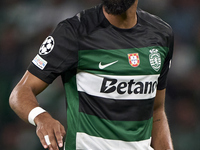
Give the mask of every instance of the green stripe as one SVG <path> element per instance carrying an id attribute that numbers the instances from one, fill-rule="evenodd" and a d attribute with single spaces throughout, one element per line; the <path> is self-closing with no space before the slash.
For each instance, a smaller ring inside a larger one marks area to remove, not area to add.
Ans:
<path id="1" fill-rule="evenodd" d="M 161 69 L 157 72 L 151 67 L 149 59 L 150 51 L 150 50 L 154 49 L 158 49 L 161 56 L 162 62 L 162 66 L 169 50 L 168 49 L 167 47 L 161 47 L 156 46 L 152 47 L 136 48 L 128 49 L 124 49 L 106 50 L 102 49 L 92 50 L 83 50 L 79 51 L 79 62 L 78 67 L 80 70 L 84 70 L 84 71 L 96 74 L 119 75 L 144 75 L 159 74 L 161 70 Z M 132 67 L 129 63 L 128 58 L 128 54 L 132 54 L 133 53 L 138 53 L 139 55 L 140 61 L 140 65 L 137 67 Z M 98 66 L 100 62 L 103 64 L 107 64 L 115 61 L 118 60 L 118 62 L 102 70 L 99 69 Z"/>
<path id="2" fill-rule="evenodd" d="M 79 98 L 77 90 L 76 81 L 76 76 L 74 76 L 69 82 L 64 84 L 65 90 L 67 92 L 66 97 L 67 95 L 67 101 L 68 105 L 67 110 L 67 126 L 69 130 L 67 130 L 66 139 L 66 144 L 65 149 L 71 149 L 69 150 L 76 149 L 76 133 L 78 128 L 79 118 Z"/>
<path id="3" fill-rule="evenodd" d="M 83 132 L 88 134 L 88 135 L 105 138 L 106 139 L 120 140 L 127 141 L 139 141 L 148 139 L 151 137 L 152 125 L 152 118 L 148 120 L 142 121 L 112 121 L 104 119 L 101 119 L 95 116 L 89 115 L 82 113 L 80 113 L 80 121 L 79 132 Z"/>

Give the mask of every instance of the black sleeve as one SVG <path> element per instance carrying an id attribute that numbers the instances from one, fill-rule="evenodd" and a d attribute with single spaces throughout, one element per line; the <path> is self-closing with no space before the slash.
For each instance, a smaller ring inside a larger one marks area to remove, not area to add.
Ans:
<path id="1" fill-rule="evenodd" d="M 158 90 L 162 90 L 166 88 L 167 84 L 167 78 L 169 70 L 171 66 L 171 62 L 173 54 L 174 42 L 174 37 L 173 32 L 172 32 L 169 37 L 168 40 L 168 45 L 169 51 L 166 58 L 165 59 L 164 64 L 161 71 L 160 76 L 158 79 L 158 84 L 157 88 Z"/>
<path id="2" fill-rule="evenodd" d="M 58 25 L 51 35 L 47 37 L 45 41 L 42 44 L 39 50 L 39 52 L 28 67 L 28 71 L 42 80 L 47 83 L 50 84 L 54 79 L 65 71 L 72 69 L 76 66 L 78 59 L 78 47 L 76 35 L 73 28 L 70 23 L 66 20 L 62 22 L 58 24 Z"/>

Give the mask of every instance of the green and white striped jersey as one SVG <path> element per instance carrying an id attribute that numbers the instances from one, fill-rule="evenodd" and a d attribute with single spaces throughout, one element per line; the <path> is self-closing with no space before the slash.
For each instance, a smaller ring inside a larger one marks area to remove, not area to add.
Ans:
<path id="1" fill-rule="evenodd" d="M 153 114 L 153 107 L 156 91 L 166 88 L 166 81 L 172 55 L 173 51 L 173 35 L 171 27 L 159 18 L 144 11 L 138 8 L 137 13 L 138 20 L 136 26 L 130 29 L 120 29 L 110 24 L 103 13 L 101 4 L 96 7 L 83 11 L 75 16 L 61 22 L 49 37 L 43 43 L 37 55 L 33 60 L 28 70 L 37 77 L 50 84 L 57 76 L 61 75 L 66 93 L 67 105 L 67 119 L 68 125 L 65 147 L 66 150 L 151 150 L 151 137 Z"/>

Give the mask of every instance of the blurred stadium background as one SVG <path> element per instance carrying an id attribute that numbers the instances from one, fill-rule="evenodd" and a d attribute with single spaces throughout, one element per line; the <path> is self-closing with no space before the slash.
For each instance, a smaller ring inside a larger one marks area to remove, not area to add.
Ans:
<path id="1" fill-rule="evenodd" d="M 41 150 L 43 149 L 35 133 L 35 127 L 25 123 L 18 118 L 10 108 L 8 104 L 9 94 L 21 77 L 29 64 L 38 51 L 41 44 L 48 34 L 54 29 L 58 22 L 66 18 L 74 15 L 83 9 L 89 8 L 96 4 L 100 3 L 101 0 L 1 0 L 0 3 L 0 150 Z M 162 18 L 172 26 L 175 34 L 175 42 L 173 62 L 169 75 L 166 102 L 166 109 L 173 139 L 175 150 L 200 150 L 200 121 L 199 117 L 200 113 L 200 29 L 200 0 L 139 0 L 139 7 Z M 66 123 L 65 117 L 65 103 L 63 93 L 62 84 L 59 77 L 53 84 L 49 86 L 45 92 L 38 96 L 39 103 L 55 117 L 63 123 Z"/>

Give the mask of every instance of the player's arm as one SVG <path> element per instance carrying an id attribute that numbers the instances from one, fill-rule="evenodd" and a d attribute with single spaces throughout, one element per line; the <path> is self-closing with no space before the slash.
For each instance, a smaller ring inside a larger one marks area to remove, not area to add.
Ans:
<path id="1" fill-rule="evenodd" d="M 48 85 L 48 84 L 38 78 L 27 71 L 24 75 L 20 81 L 13 90 L 10 96 L 9 103 L 11 107 L 16 113 L 20 118 L 26 122 L 28 122 L 28 116 L 30 111 L 34 108 L 39 106 L 38 101 L 37 103 L 36 95 L 37 95 L 45 89 Z M 37 127 L 37 134 L 44 148 L 48 148 L 51 150 L 56 150 L 58 149 L 57 142 L 60 147 L 64 146 L 61 144 L 63 143 L 62 138 L 65 134 L 65 130 L 63 126 L 56 120 L 52 118 L 50 114 L 46 112 L 44 112 L 35 117 L 34 121 Z M 48 146 L 45 141 L 44 136 L 48 135 L 51 143 L 52 144 Z"/>
<path id="2" fill-rule="evenodd" d="M 173 150 L 173 146 L 171 136 L 169 127 L 167 119 L 165 112 L 165 94 L 166 90 L 165 89 L 163 90 L 157 90 L 157 93 L 155 99 L 154 105 L 153 120 L 152 140 L 152 144 L 151 142 L 152 147 L 156 150 Z"/>

